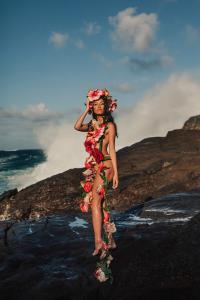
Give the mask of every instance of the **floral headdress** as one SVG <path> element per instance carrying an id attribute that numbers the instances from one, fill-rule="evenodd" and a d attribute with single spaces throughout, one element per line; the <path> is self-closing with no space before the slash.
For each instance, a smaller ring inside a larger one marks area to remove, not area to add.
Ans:
<path id="1" fill-rule="evenodd" d="M 105 88 L 106 89 L 101 89 L 89 90 L 87 95 L 87 99 L 88 97 L 90 103 L 89 104 L 90 109 L 94 108 L 93 107 L 93 103 L 92 102 L 99 99 L 103 96 L 107 98 L 108 105 L 109 107 L 109 111 L 112 112 L 117 108 L 117 100 L 112 98 L 112 96 L 110 94 L 109 90 Z"/>

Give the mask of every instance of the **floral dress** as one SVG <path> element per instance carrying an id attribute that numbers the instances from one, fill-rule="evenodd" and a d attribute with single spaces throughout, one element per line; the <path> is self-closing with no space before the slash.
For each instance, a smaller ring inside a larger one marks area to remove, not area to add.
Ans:
<path id="1" fill-rule="evenodd" d="M 84 145 L 86 150 L 89 154 L 85 161 L 85 169 L 83 173 L 84 179 L 80 181 L 81 186 L 83 190 L 82 192 L 82 196 L 79 203 L 82 212 L 88 212 L 89 207 L 91 206 L 93 197 L 92 193 L 92 189 L 95 176 L 98 170 L 100 175 L 103 180 L 103 183 L 98 185 L 97 191 L 103 204 L 102 206 L 103 210 L 102 240 L 103 241 L 102 246 L 100 250 L 100 261 L 96 263 L 96 268 L 93 274 L 101 283 L 107 280 L 109 280 L 111 284 L 113 281 L 113 277 L 111 269 L 110 264 L 113 259 L 112 255 L 110 253 L 110 249 L 116 248 L 116 244 L 112 234 L 117 231 L 113 220 L 111 220 L 110 210 L 110 206 L 107 199 L 107 193 L 109 182 L 106 177 L 105 172 L 106 167 L 103 162 L 106 160 L 111 159 L 109 155 L 104 155 L 102 152 L 102 146 L 103 140 L 105 136 L 105 132 L 108 126 L 103 115 L 103 123 L 99 124 L 96 119 L 92 119 L 89 124 L 89 128 Z M 99 149 L 96 147 L 99 142 Z"/>

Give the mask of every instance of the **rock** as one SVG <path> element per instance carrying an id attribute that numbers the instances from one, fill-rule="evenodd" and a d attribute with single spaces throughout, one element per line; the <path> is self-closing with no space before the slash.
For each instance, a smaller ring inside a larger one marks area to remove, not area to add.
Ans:
<path id="1" fill-rule="evenodd" d="M 119 185 L 117 189 L 113 191 L 111 182 L 108 191 L 108 198 L 111 208 L 119 212 L 125 211 L 138 203 L 143 203 L 153 198 L 160 197 L 173 193 L 188 192 L 200 186 L 200 173 L 199 169 L 200 161 L 200 130 L 192 129 L 188 130 L 182 129 L 176 129 L 168 132 L 165 137 L 149 137 L 117 151 L 119 179 Z M 80 184 L 83 168 L 74 168 L 47 178 L 29 186 L 21 190 L 16 193 L 1 195 L 0 208 L 0 220 L 18 219 L 29 218 L 36 219 L 42 216 L 46 216 L 53 213 L 60 212 L 80 211 L 79 205 L 82 189 Z M 194 118 L 197 120 L 198 116 Z"/>
<path id="2" fill-rule="evenodd" d="M 11 189 L 4 192 L 0 195 L 0 201 L 7 198 L 11 198 L 12 200 L 13 196 L 14 196 L 18 193 L 18 189 L 16 188 L 12 189 Z"/>
<path id="3" fill-rule="evenodd" d="M 188 130 L 200 130 L 200 115 L 195 115 L 197 116 L 193 116 L 188 119 L 184 124 L 183 129 Z"/>
<path id="4" fill-rule="evenodd" d="M 140 214 L 140 217 L 145 218 L 153 218 L 153 220 L 164 220 L 168 221 L 172 219 L 189 219 L 196 215 L 200 210 L 200 190 L 197 190 L 194 194 L 194 191 L 192 194 L 188 192 L 182 193 L 174 193 L 164 196 L 159 197 L 146 203 L 144 203 L 142 211 Z"/>
<path id="5" fill-rule="evenodd" d="M 194 190 L 186 196 L 179 194 L 172 195 L 162 200 L 176 209 L 186 208 L 188 202 L 188 210 L 192 204 L 191 215 L 194 210 L 198 211 L 189 221 L 181 222 L 164 222 L 163 218 L 155 217 L 154 222 L 137 224 L 131 223 L 130 216 L 135 215 L 138 219 L 144 214 L 148 207 L 162 207 L 160 198 L 137 204 L 122 213 L 115 212 L 115 221 L 117 228 L 115 235 L 117 248 L 112 251 L 113 260 L 112 269 L 114 280 L 112 285 L 108 282 L 100 283 L 92 275 L 97 259 L 91 255 L 94 247 L 94 241 L 91 214 L 84 214 L 72 211 L 67 213 L 61 212 L 34 220 L 25 220 L 15 223 L 7 233 L 7 245 L 3 239 L 3 232 L 0 231 L 0 284 L 1 300 L 13 299 L 17 300 L 52 299 L 104 299 L 122 299 L 126 300 L 133 299 L 139 300 L 154 299 L 169 299 L 174 300 L 198 299 L 200 294 L 200 214 L 197 202 L 197 194 L 200 190 Z M 12 222 L 8 220 L 0 223 L 0 227 L 8 225 Z M 128 223 L 122 226 L 122 222 Z M 144 217 L 140 218 L 144 221 Z"/>

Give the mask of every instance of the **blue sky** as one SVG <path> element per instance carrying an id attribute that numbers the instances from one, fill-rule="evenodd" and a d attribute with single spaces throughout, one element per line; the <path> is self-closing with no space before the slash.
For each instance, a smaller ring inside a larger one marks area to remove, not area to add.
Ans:
<path id="1" fill-rule="evenodd" d="M 74 123 L 84 108 L 83 103 L 89 88 L 108 88 L 115 99 L 118 99 L 119 110 L 118 114 L 135 105 L 143 99 L 145 94 L 157 85 L 167 81 L 171 75 L 183 72 L 199 72 L 200 34 L 200 0 L 146 0 L 134 1 L 122 0 L 96 1 L 32 0 L 4 1 L 0 0 L 1 43 L 0 68 L 0 126 L 1 142 L 0 149 L 33 148 L 40 147 L 37 136 L 34 131 L 53 122 L 58 123 L 65 120 Z"/>

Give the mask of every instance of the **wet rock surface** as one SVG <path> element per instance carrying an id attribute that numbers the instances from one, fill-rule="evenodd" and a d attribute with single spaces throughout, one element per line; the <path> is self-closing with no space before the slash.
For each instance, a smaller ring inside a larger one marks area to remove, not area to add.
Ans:
<path id="1" fill-rule="evenodd" d="M 96 299 L 152 299 L 199 299 L 200 289 L 200 202 L 197 201 L 200 190 L 197 189 L 190 193 L 181 193 L 156 199 L 152 199 L 142 204 L 136 204 L 126 211 L 116 212 L 111 212 L 118 231 L 114 235 L 118 247 L 112 250 L 113 257 L 112 268 L 114 279 L 113 285 L 108 282 L 100 283 L 93 277 L 93 273 L 97 259 L 91 255 L 94 248 L 93 232 L 90 212 L 86 214 L 74 212 L 51 214 L 35 220 L 17 221 L 9 220 L 0 222 L 0 288 L 1 300 L 8 299 Z M 149 208 L 154 209 L 154 214 L 150 213 Z M 7 233 L 5 239 L 5 231 L 8 226 Z"/>
<path id="2" fill-rule="evenodd" d="M 85 214 L 80 211 L 78 203 L 81 191 L 80 182 L 83 168 L 71 169 L 65 172 L 52 176 L 20 190 L 14 189 L 3 193 L 0 197 L 0 300 L 12 299 L 29 300 L 94 299 L 125 300 L 168 299 L 195 300 L 200 298 L 200 173 L 199 169 L 200 161 L 200 144 L 199 115 L 187 120 L 182 129 L 170 130 L 165 137 L 151 137 L 117 151 L 119 171 L 119 186 L 117 190 L 112 190 L 111 183 L 108 193 L 108 199 L 111 205 L 111 213 L 116 224 L 117 232 L 113 234 L 118 248 L 112 250 L 113 261 L 112 268 L 114 279 L 113 285 L 108 282 L 99 283 L 93 275 L 98 258 L 91 255 L 94 249 L 94 239 L 91 212 Z"/>

